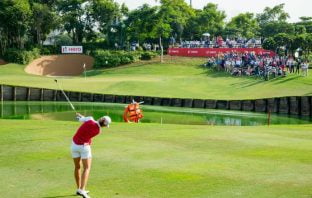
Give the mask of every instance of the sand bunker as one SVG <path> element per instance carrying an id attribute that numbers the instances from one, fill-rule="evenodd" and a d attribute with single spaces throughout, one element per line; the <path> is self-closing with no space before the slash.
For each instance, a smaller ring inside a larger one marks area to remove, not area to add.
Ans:
<path id="1" fill-rule="evenodd" d="M 86 68 L 86 70 L 92 69 L 94 61 L 95 60 L 91 57 L 86 55 L 56 55 L 52 56 L 42 56 L 41 58 L 37 59 L 32 62 L 25 68 L 25 72 L 32 74 L 38 75 L 51 76 L 72 76 L 81 75 L 84 71 L 83 65 L 85 64 Z"/>
<path id="2" fill-rule="evenodd" d="M 0 65 L 3 65 L 7 64 L 4 60 L 0 59 Z"/>

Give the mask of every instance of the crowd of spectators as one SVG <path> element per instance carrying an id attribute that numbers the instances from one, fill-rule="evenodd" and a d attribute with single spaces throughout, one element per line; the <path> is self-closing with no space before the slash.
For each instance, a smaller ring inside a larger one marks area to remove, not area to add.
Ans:
<path id="1" fill-rule="evenodd" d="M 178 47 L 185 48 L 260 48 L 262 47 L 261 43 L 261 39 L 257 38 L 245 39 L 247 38 L 234 38 L 232 39 L 228 38 L 224 40 L 221 36 L 216 37 L 211 39 L 208 37 L 200 41 L 181 41 L 181 43 L 177 45 Z"/>
<path id="2" fill-rule="evenodd" d="M 160 49 L 159 44 L 147 43 L 146 42 L 140 45 L 139 43 L 133 42 L 130 45 L 130 49 L 131 51 L 135 51 L 139 49 L 142 49 L 148 51 L 152 51 L 150 50 L 156 51 Z"/>
<path id="3" fill-rule="evenodd" d="M 244 75 L 249 76 L 256 76 L 261 77 L 266 80 L 280 76 L 286 76 L 287 72 L 300 74 L 300 70 L 303 76 L 308 76 L 308 69 L 309 65 L 308 61 L 300 58 L 296 58 L 292 56 L 277 56 L 271 57 L 268 55 L 256 55 L 253 53 L 225 53 L 227 54 L 222 54 L 216 57 L 210 57 L 205 65 L 207 67 L 213 68 L 219 71 L 223 70 L 229 73 L 234 76 L 240 76 Z"/>

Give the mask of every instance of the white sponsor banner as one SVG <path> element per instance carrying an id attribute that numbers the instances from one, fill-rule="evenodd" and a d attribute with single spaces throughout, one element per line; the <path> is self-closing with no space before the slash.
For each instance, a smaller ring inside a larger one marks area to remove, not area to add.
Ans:
<path id="1" fill-rule="evenodd" d="M 83 53 L 83 47 L 81 46 L 62 46 L 62 54 L 66 54 L 70 53 L 77 54 Z"/>
<path id="2" fill-rule="evenodd" d="M 197 54 L 200 53 L 196 50 L 188 50 L 188 54 Z"/>

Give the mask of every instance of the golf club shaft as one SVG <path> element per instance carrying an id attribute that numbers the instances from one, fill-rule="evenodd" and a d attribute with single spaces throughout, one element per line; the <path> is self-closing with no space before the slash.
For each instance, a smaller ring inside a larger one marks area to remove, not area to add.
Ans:
<path id="1" fill-rule="evenodd" d="M 59 88 L 68 102 L 73 110 L 76 112 L 77 112 L 75 108 L 69 99 L 66 94 L 63 90 L 61 86 L 60 86 L 56 80 L 55 81 L 58 85 Z"/>

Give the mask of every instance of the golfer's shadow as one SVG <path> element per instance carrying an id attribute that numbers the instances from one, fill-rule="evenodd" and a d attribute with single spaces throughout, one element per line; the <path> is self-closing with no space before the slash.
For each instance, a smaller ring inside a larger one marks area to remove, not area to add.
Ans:
<path id="1" fill-rule="evenodd" d="M 77 197 L 77 195 L 75 194 L 72 194 L 68 195 L 55 196 L 41 197 L 42 198 L 60 198 L 73 197 Z M 79 195 L 79 197 L 80 197 L 80 196 Z"/>

